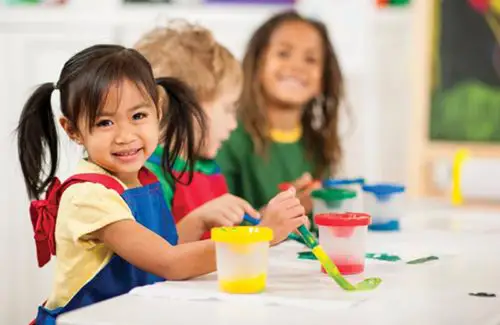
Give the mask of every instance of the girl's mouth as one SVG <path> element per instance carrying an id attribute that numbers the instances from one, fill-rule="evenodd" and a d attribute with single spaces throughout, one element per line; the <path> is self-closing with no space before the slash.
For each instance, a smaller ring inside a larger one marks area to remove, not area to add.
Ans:
<path id="1" fill-rule="evenodd" d="M 136 149 L 132 149 L 120 151 L 112 153 L 112 155 L 120 160 L 125 162 L 129 162 L 135 160 L 142 149 L 143 148 L 138 148 Z"/>

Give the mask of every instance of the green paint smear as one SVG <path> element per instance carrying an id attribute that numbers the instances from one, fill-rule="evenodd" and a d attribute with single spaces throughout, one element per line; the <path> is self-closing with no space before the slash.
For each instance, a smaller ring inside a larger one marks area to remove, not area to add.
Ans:
<path id="1" fill-rule="evenodd" d="M 400 257 L 396 255 L 392 255 L 384 253 L 379 254 L 371 253 L 367 253 L 365 256 L 366 258 L 384 261 L 392 262 L 396 262 L 401 260 L 401 258 Z"/>
<path id="2" fill-rule="evenodd" d="M 402 260 L 398 255 L 392 255 L 384 253 L 379 254 L 373 253 L 367 253 L 365 256 L 366 258 L 390 262 L 396 262 Z M 431 261 L 440 259 L 436 256 L 426 256 L 428 257 L 423 257 L 406 262 L 406 264 L 422 264 Z M 316 256 L 310 251 L 303 252 L 298 252 L 298 259 L 313 260 L 317 260 Z"/>
<path id="3" fill-rule="evenodd" d="M 400 261 L 401 259 L 399 256 L 395 255 L 391 255 L 383 253 L 382 254 L 368 253 L 365 256 L 366 258 L 371 259 L 393 262 Z M 311 251 L 306 251 L 304 252 L 299 252 L 298 254 L 298 258 L 300 259 L 313 260 L 317 260 L 317 259 Z"/>
<path id="4" fill-rule="evenodd" d="M 427 256 L 429 257 L 425 257 L 412 260 L 407 262 L 407 264 L 420 264 L 439 259 L 437 256 Z"/>

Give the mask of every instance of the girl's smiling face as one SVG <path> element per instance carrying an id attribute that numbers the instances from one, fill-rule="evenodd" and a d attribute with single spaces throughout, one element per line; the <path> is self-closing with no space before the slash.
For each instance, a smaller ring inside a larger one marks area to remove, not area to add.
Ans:
<path id="1" fill-rule="evenodd" d="M 266 100 L 285 106 L 302 106 L 322 92 L 322 77 L 324 61 L 324 48 L 320 33 L 311 25 L 302 21 L 289 21 L 281 24 L 272 34 L 268 45 L 263 54 L 263 64 L 260 68 L 260 79 Z"/>
<path id="2" fill-rule="evenodd" d="M 84 115 L 78 120 L 77 131 L 69 127 L 69 123 L 63 117 L 61 124 L 71 138 L 78 143 L 84 146 L 88 154 L 88 160 L 105 169 L 127 184 L 136 182 L 139 171 L 158 145 L 159 133 L 159 119 L 157 107 L 145 90 L 128 80 L 124 80 L 120 83 L 112 85 L 109 89 L 102 109 L 95 121 L 89 128 L 87 119 Z"/>

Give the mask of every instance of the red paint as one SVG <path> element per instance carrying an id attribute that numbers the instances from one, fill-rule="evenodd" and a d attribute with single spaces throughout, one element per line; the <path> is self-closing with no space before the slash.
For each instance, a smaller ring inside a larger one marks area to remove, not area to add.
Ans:
<path id="1" fill-rule="evenodd" d="M 337 264 L 336 262 L 336 265 L 342 275 L 352 275 L 362 273 L 364 270 L 364 264 Z M 321 271 L 326 274 L 326 272 L 323 267 L 321 267 Z"/>
<path id="2" fill-rule="evenodd" d="M 352 275 L 362 273 L 364 270 L 364 260 L 360 263 L 358 258 L 354 262 L 352 258 L 346 257 L 342 257 L 332 258 L 330 255 L 330 258 L 335 264 L 339 270 L 341 274 L 346 275 Z M 326 272 L 322 266 L 320 270 L 324 273 L 327 273 Z"/>
<path id="3" fill-rule="evenodd" d="M 339 270 L 341 274 L 345 275 L 349 275 L 362 273 L 365 269 L 365 265 L 363 264 L 335 264 Z M 321 272 L 326 273 L 325 269 L 321 266 Z"/>

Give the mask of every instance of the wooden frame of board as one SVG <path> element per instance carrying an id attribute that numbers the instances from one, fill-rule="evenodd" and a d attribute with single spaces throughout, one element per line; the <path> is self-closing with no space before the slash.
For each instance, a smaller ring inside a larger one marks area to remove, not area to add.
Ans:
<path id="1" fill-rule="evenodd" d="M 430 98 L 431 80 L 432 48 L 433 44 L 434 0 L 414 1 L 413 32 L 415 49 L 413 53 L 413 85 L 411 114 L 412 118 L 412 126 L 409 146 L 410 150 L 408 185 L 408 194 L 413 197 L 442 197 L 448 199 L 449 191 L 440 190 L 434 183 L 432 178 L 433 172 L 433 164 L 438 160 L 445 159 L 452 163 L 455 153 L 460 149 L 467 149 L 473 157 L 500 157 L 500 145 L 431 141 L 429 137 Z M 499 205 L 478 201 L 466 200 L 465 204 L 498 207 Z"/>

